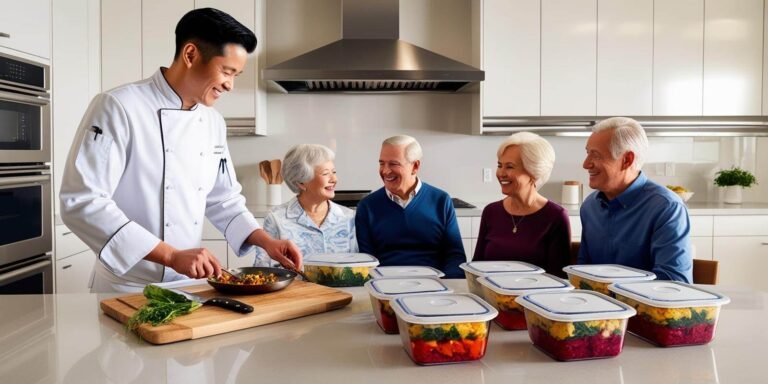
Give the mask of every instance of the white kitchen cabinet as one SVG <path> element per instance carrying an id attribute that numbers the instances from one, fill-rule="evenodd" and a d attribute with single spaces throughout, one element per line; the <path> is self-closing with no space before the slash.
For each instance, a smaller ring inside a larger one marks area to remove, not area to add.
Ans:
<path id="1" fill-rule="evenodd" d="M 704 57 L 704 0 L 677 0 L 675 1 L 654 1 L 653 50 L 653 115 L 664 116 L 702 116 L 702 97 Z"/>
<path id="2" fill-rule="evenodd" d="M 64 225 L 56 225 L 54 230 L 55 234 L 55 245 L 54 257 L 56 261 L 55 266 L 55 277 L 56 293 L 86 293 L 90 291 L 88 286 L 96 257 L 95 253 L 88 248 L 89 247 Z"/>
<path id="3" fill-rule="evenodd" d="M 598 0 L 597 27 L 597 116 L 643 116 L 652 114 L 653 52 L 653 0 Z"/>
<path id="4" fill-rule="evenodd" d="M 473 253 L 474 248 L 472 242 L 472 223 L 473 217 L 465 216 L 457 217 L 458 226 L 464 249 L 466 258 L 469 262 L 471 260 Z"/>
<path id="5" fill-rule="evenodd" d="M 101 0 L 101 46 L 102 90 L 106 91 L 120 85 L 140 80 L 142 75 L 142 0 Z"/>
<path id="6" fill-rule="evenodd" d="M 596 0 L 546 0 L 541 3 L 541 116 L 594 116 L 596 112 L 596 94 L 597 4 Z"/>
<path id="7" fill-rule="evenodd" d="M 764 291 L 768 290 L 768 280 L 764 275 L 764 271 L 768 270 L 768 236 L 728 236 L 724 237 L 714 237 L 713 250 L 715 260 L 719 261 L 719 275 L 718 284 L 723 285 L 747 287 Z"/>
<path id="8" fill-rule="evenodd" d="M 161 66 L 168 67 L 173 60 L 175 49 L 175 35 L 174 31 L 177 23 L 184 14 L 194 9 L 194 0 L 173 0 L 153 1 L 141 1 L 141 38 L 142 78 L 151 77 Z"/>
<path id="9" fill-rule="evenodd" d="M 762 115 L 763 56 L 763 30 L 764 0 L 705 0 L 704 27 L 703 111 L 703 115 Z"/>
<path id="10" fill-rule="evenodd" d="M 580 216 L 576 215 L 577 216 L 569 216 L 569 221 L 571 233 L 571 242 L 580 242 L 581 240 L 582 227 L 581 224 Z"/>
<path id="11" fill-rule="evenodd" d="M 90 292 L 89 284 L 95 261 L 96 261 L 96 255 L 92 250 L 87 250 L 56 261 L 56 293 L 86 293 Z"/>
<path id="12" fill-rule="evenodd" d="M 768 115 L 768 27 L 768 7 L 764 6 L 763 27 L 764 32 L 763 39 L 763 65 L 762 108 L 762 115 Z"/>
<path id="13" fill-rule="evenodd" d="M 483 46 L 482 51 L 482 65 L 487 79 L 481 83 L 483 116 L 491 117 L 498 116 L 540 116 L 540 77 L 541 63 L 540 58 L 541 4 L 540 0 L 485 0 L 483 4 L 482 25 Z"/>
<path id="14" fill-rule="evenodd" d="M 51 36 L 51 5 L 50 0 L 28 0 L 21 2 L 13 0 L 0 0 L 0 46 L 5 47 L 46 59 L 50 58 Z"/>
<path id="15" fill-rule="evenodd" d="M 713 231 L 714 236 L 768 236 L 768 215 L 733 215 L 731 216 L 714 216 Z"/>
<path id="16" fill-rule="evenodd" d="M 689 216 L 690 224 L 690 239 L 694 254 L 694 258 L 709 260 L 713 260 L 713 243 L 714 223 L 713 216 L 697 216 Z"/>

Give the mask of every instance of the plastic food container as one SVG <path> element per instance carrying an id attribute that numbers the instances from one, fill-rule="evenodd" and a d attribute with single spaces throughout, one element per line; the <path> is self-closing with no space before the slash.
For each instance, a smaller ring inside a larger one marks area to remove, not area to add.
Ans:
<path id="1" fill-rule="evenodd" d="M 635 308 L 638 315 L 629 319 L 628 331 L 654 344 L 664 347 L 705 344 L 713 339 L 721 306 L 730 302 L 729 298 L 709 290 L 680 282 L 666 281 L 649 281 L 643 282 L 612 284 L 609 288 L 615 295 L 617 299 Z"/>
<path id="2" fill-rule="evenodd" d="M 541 274 L 502 274 L 480 277 L 476 281 L 483 287 L 485 300 L 500 312 L 493 321 L 505 330 L 522 330 L 527 329 L 524 310 L 515 300 L 519 296 L 532 293 L 557 291 L 561 293 L 575 289 L 569 282 L 551 275 L 545 273 Z"/>
<path id="3" fill-rule="evenodd" d="M 613 283 L 621 283 L 654 280 L 657 276 L 652 272 L 646 271 L 616 264 L 594 264 L 592 265 L 572 265 L 564 267 L 563 270 L 567 273 L 569 281 L 577 289 L 584 289 L 596 291 L 607 295 L 611 295 L 608 286 Z"/>
<path id="4" fill-rule="evenodd" d="M 426 295 L 407 295 L 398 297 L 390 302 L 397 317 L 399 330 L 404 348 L 413 361 L 420 365 L 428 365 L 471 361 L 480 359 L 485 355 L 490 329 L 490 322 L 497 314 L 496 310 L 477 296 L 472 294 L 430 294 Z"/>
<path id="5" fill-rule="evenodd" d="M 584 290 L 575 290 L 568 292 L 549 292 L 529 294 L 517 298 L 516 302 L 524 307 L 528 331 L 533 344 L 556 360 L 565 361 L 603 358 L 616 356 L 621 352 L 628 318 L 635 315 L 636 311 L 628 305 L 600 293 Z"/>
<path id="6" fill-rule="evenodd" d="M 479 277 L 492 275 L 502 273 L 535 274 L 544 273 L 544 269 L 528 263 L 516 261 L 477 261 L 473 262 L 468 262 L 460 264 L 460 268 L 464 270 L 469 291 L 483 298 L 483 287 L 475 280 Z"/>
<path id="7" fill-rule="evenodd" d="M 379 261 L 374 257 L 370 255 L 362 253 L 342 253 L 338 254 L 318 254 L 307 257 L 304 261 L 304 272 L 311 281 L 319 284 L 334 287 L 340 287 L 363 286 L 365 282 L 371 279 L 370 270 L 378 265 Z"/>
<path id="8" fill-rule="evenodd" d="M 366 288 L 368 289 L 374 315 L 378 324 L 385 333 L 392 334 L 398 333 L 398 326 L 396 316 L 390 305 L 391 300 L 401 295 L 410 294 L 428 294 L 451 293 L 454 291 L 446 286 L 437 278 L 429 277 L 407 277 L 405 278 L 381 278 L 371 280 L 365 283 Z"/>
<path id="9" fill-rule="evenodd" d="M 434 268 L 426 266 L 379 266 L 371 270 L 371 274 L 374 279 L 378 278 L 403 277 L 434 277 L 439 278 L 445 275 L 443 272 Z"/>

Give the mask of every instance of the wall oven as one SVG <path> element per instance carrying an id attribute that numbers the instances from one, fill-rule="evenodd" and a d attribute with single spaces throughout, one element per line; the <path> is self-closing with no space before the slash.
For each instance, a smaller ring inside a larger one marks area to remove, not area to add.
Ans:
<path id="1" fill-rule="evenodd" d="M 51 134 L 49 82 L 49 66 L 0 53 L 0 294 L 53 293 L 52 229 L 52 192 L 50 167 L 51 155 Z"/>
<path id="2" fill-rule="evenodd" d="M 0 163 L 49 163 L 51 159 L 51 114 L 49 88 L 49 66 L 13 57 L 0 53 Z"/>

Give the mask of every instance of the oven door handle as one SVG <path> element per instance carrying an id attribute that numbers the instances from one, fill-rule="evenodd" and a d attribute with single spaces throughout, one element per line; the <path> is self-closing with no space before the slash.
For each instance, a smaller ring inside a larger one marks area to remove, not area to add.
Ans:
<path id="1" fill-rule="evenodd" d="M 22 184 L 28 184 L 33 183 L 46 182 L 50 181 L 50 175 L 33 175 L 31 176 L 19 176 L 3 178 L 0 178 L 0 186 L 9 186 L 7 185 L 19 186 Z"/>
<path id="2" fill-rule="evenodd" d="M 4 91 L 0 88 L 0 100 L 4 100 L 8 101 L 25 103 L 40 106 L 47 106 L 50 102 L 49 100 L 45 99 L 39 97 Z"/>
<path id="3" fill-rule="evenodd" d="M 3 285 L 6 281 L 10 281 L 15 279 L 18 277 L 22 277 L 26 274 L 42 269 L 46 268 L 52 264 L 51 260 L 47 259 L 18 269 L 4 274 L 0 275 L 0 285 Z"/>

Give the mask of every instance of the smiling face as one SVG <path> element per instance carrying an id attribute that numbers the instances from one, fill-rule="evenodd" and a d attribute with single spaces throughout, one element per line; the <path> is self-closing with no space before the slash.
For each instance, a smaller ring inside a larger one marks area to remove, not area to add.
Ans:
<path id="1" fill-rule="evenodd" d="M 610 147 L 613 134 L 613 129 L 608 129 L 601 131 L 592 133 L 587 142 L 586 149 L 587 154 L 582 167 L 587 170 L 589 174 L 589 184 L 590 188 L 603 192 L 609 200 L 617 196 L 627 188 L 637 175 L 637 171 L 633 171 L 631 167 L 634 156 L 633 152 L 627 152 L 615 159 L 611 155 Z"/>
<path id="2" fill-rule="evenodd" d="M 386 189 L 391 193 L 405 199 L 410 190 L 416 186 L 416 176 L 420 163 L 420 159 L 413 162 L 408 162 L 405 157 L 405 146 L 398 146 L 386 144 L 382 146 L 379 161 L 379 173 Z"/>
<path id="3" fill-rule="evenodd" d="M 522 161 L 520 146 L 516 145 L 509 145 L 498 159 L 496 175 L 501 187 L 501 192 L 508 196 L 512 195 L 527 196 L 535 187 L 533 177 L 524 169 Z"/>
<path id="4" fill-rule="evenodd" d="M 314 172 L 314 176 L 310 181 L 303 184 L 304 189 L 302 190 L 301 194 L 318 201 L 331 200 L 335 195 L 335 189 L 337 182 L 336 170 L 333 161 L 328 161 L 315 167 Z"/>
<path id="5" fill-rule="evenodd" d="M 188 82 L 185 88 L 187 91 L 182 97 L 185 107 L 190 107 L 198 103 L 208 106 L 213 106 L 223 93 L 231 91 L 234 87 L 234 79 L 242 72 L 247 60 L 247 51 L 239 44 L 226 44 L 223 50 L 223 55 L 212 56 L 207 62 L 204 61 L 200 50 L 196 50 L 196 54 L 190 55 L 185 51 L 189 60 L 189 73 Z"/>

